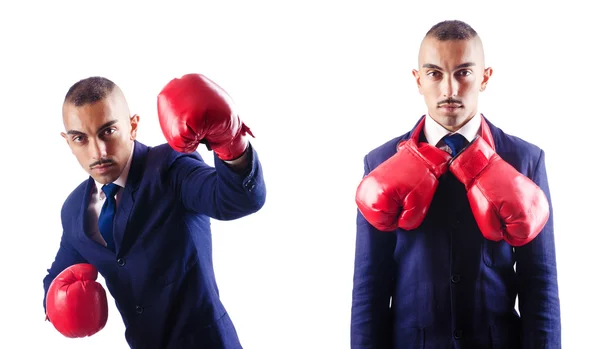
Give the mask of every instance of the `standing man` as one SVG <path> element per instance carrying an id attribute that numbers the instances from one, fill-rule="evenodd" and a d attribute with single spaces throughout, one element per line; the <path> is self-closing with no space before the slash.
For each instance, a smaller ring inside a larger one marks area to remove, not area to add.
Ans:
<path id="1" fill-rule="evenodd" d="M 486 88 L 493 70 L 485 67 L 481 38 L 469 25 L 460 21 L 444 21 L 433 26 L 425 36 L 420 47 L 418 70 L 413 71 L 419 91 L 424 97 L 428 113 L 419 119 L 414 129 L 374 149 L 364 157 L 365 175 L 356 192 L 358 208 L 354 279 L 351 319 L 351 348 L 356 349 L 460 348 L 467 349 L 532 349 L 561 347 L 561 329 L 552 210 L 543 149 L 502 131 L 478 112 L 478 95 Z M 517 294 L 519 299 L 519 313 L 514 309 Z"/>
<path id="2" fill-rule="evenodd" d="M 94 281 L 96 269 L 102 275 L 126 326 L 125 336 L 130 348 L 181 348 L 242 349 L 233 324 L 220 300 L 213 269 L 210 219 L 234 220 L 257 212 L 264 205 L 266 193 L 262 170 L 257 154 L 248 140 L 249 129 L 236 114 L 230 99 L 220 87 L 202 75 L 190 74 L 169 82 L 158 95 L 158 115 L 167 143 L 152 148 L 135 140 L 140 116 L 131 114 L 122 91 L 111 81 L 102 77 L 91 77 L 75 83 L 66 94 L 63 107 L 64 138 L 81 166 L 91 175 L 66 198 L 61 214 L 63 230 L 60 247 L 44 281 L 44 307 L 49 321 L 66 336 L 79 337 L 96 333 L 106 322 L 106 296 Z M 199 143 L 205 143 L 215 154 L 215 167 L 208 166 L 195 150 Z"/>

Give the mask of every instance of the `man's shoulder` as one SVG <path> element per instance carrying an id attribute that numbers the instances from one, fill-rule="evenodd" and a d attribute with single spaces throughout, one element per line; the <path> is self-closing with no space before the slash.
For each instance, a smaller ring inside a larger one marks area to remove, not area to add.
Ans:
<path id="1" fill-rule="evenodd" d="M 156 146 L 148 146 L 148 150 L 147 157 L 150 162 L 157 162 L 170 166 L 173 162 L 179 158 L 184 157 L 190 157 L 198 159 L 201 159 L 200 153 L 196 152 L 186 153 L 178 152 L 171 147 L 168 143 L 164 143 Z"/>
<path id="2" fill-rule="evenodd" d="M 89 182 L 93 180 L 89 177 L 84 180 L 68 195 L 63 204 L 62 208 L 62 212 L 64 213 L 81 208 L 82 200 L 84 199 Z"/>
<path id="3" fill-rule="evenodd" d="M 538 155 L 542 150 L 540 146 L 519 136 L 512 134 L 506 132 L 500 128 L 496 127 L 496 136 L 494 139 L 496 143 L 496 147 L 499 151 L 504 152 L 511 152 L 526 153 Z"/>
<path id="4" fill-rule="evenodd" d="M 372 149 L 365 155 L 365 161 L 367 165 L 371 170 L 380 164 L 385 161 L 396 153 L 398 145 L 401 141 L 408 139 L 410 136 L 410 131 L 404 134 L 388 140 Z"/>
<path id="5" fill-rule="evenodd" d="M 526 162 L 535 161 L 539 158 L 543 151 L 541 147 L 534 143 L 514 134 L 506 132 L 501 128 L 492 124 L 489 120 L 486 120 L 492 132 L 495 144 L 496 152 L 502 157 L 511 162 Z"/>
<path id="6" fill-rule="evenodd" d="M 493 125 L 490 121 L 486 119 L 492 133 L 495 144 L 495 151 L 501 158 L 512 166 L 521 173 L 531 178 L 539 168 L 540 163 L 543 163 L 544 152 L 541 147 L 516 135 L 506 132 L 498 126 Z"/>
<path id="7" fill-rule="evenodd" d="M 143 162 L 143 170 L 144 183 L 153 183 L 162 182 L 164 177 L 168 175 L 180 159 L 193 159 L 200 163 L 200 162 L 204 162 L 200 154 L 196 151 L 188 153 L 179 152 L 175 150 L 167 143 L 163 143 L 155 146 L 147 146 Z"/>

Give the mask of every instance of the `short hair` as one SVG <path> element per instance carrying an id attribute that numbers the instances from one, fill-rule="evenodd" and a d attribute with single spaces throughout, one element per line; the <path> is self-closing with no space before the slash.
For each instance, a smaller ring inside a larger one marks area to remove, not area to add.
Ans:
<path id="1" fill-rule="evenodd" d="M 452 40 L 466 40 L 471 39 L 478 36 L 478 34 L 471 26 L 466 23 L 462 21 L 456 20 L 446 20 L 436 24 L 426 33 L 425 37 L 433 37 L 441 41 Z"/>
<path id="2" fill-rule="evenodd" d="M 78 107 L 88 104 L 92 104 L 106 98 L 114 89 L 116 85 L 114 82 L 104 77 L 94 76 L 79 81 L 70 87 L 65 97 L 65 102 L 68 102 Z"/>

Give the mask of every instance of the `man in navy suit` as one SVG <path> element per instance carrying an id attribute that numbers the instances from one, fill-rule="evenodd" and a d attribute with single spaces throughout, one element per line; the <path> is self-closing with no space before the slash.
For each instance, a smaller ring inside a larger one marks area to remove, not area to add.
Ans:
<path id="1" fill-rule="evenodd" d="M 414 129 L 381 145 L 367 154 L 364 159 L 365 175 L 357 191 L 358 212 L 351 319 L 351 348 L 356 349 L 463 348 L 524 349 L 561 347 L 561 328 L 552 209 L 543 149 L 500 130 L 478 112 L 478 95 L 486 88 L 493 70 L 485 67 L 481 38 L 469 25 L 460 21 L 444 21 L 433 26 L 423 39 L 419 54 L 419 68 L 412 71 L 429 112 L 418 120 Z M 518 313 L 515 306 L 517 295 L 519 300 Z"/>
<path id="2" fill-rule="evenodd" d="M 238 117 L 227 94 L 213 82 L 198 74 L 189 74 L 166 85 L 158 96 L 158 112 L 162 129 L 169 143 L 153 147 L 144 145 L 135 139 L 140 116 L 131 114 L 122 91 L 111 81 L 102 77 L 91 77 L 75 83 L 66 94 L 63 107 L 64 137 L 72 152 L 89 176 L 67 198 L 61 212 L 63 231 L 58 252 L 44 280 L 44 307 L 49 315 L 48 319 L 67 336 L 90 335 L 100 330 L 106 321 L 97 313 L 106 311 L 102 304 L 102 291 L 90 286 L 94 282 L 85 268 L 92 266 L 102 275 L 126 326 L 125 338 L 131 348 L 172 348 L 237 349 L 242 348 L 232 321 L 220 299 L 213 269 L 210 219 L 235 220 L 256 212 L 264 205 L 266 192 L 262 169 L 256 151 L 249 142 L 250 130 Z M 205 143 L 215 154 L 215 167 L 207 165 L 195 150 L 199 143 Z"/>

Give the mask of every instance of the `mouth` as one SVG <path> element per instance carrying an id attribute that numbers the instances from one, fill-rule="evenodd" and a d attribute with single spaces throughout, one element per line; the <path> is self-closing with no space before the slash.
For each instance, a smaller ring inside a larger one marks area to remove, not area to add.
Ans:
<path id="1" fill-rule="evenodd" d="M 453 115 L 457 113 L 458 113 L 459 110 L 463 108 L 463 105 L 459 103 L 446 103 L 438 106 L 438 109 L 441 113 L 449 115 Z"/>
<path id="2" fill-rule="evenodd" d="M 451 109 L 462 108 L 462 105 L 460 104 L 454 103 L 451 103 L 447 104 L 443 104 L 438 106 L 438 108 L 444 108 Z"/>
<path id="3" fill-rule="evenodd" d="M 110 163 L 105 163 L 107 164 L 98 165 L 91 168 L 92 170 L 93 171 L 101 173 L 107 172 L 108 170 L 114 166 L 114 164 Z"/>

